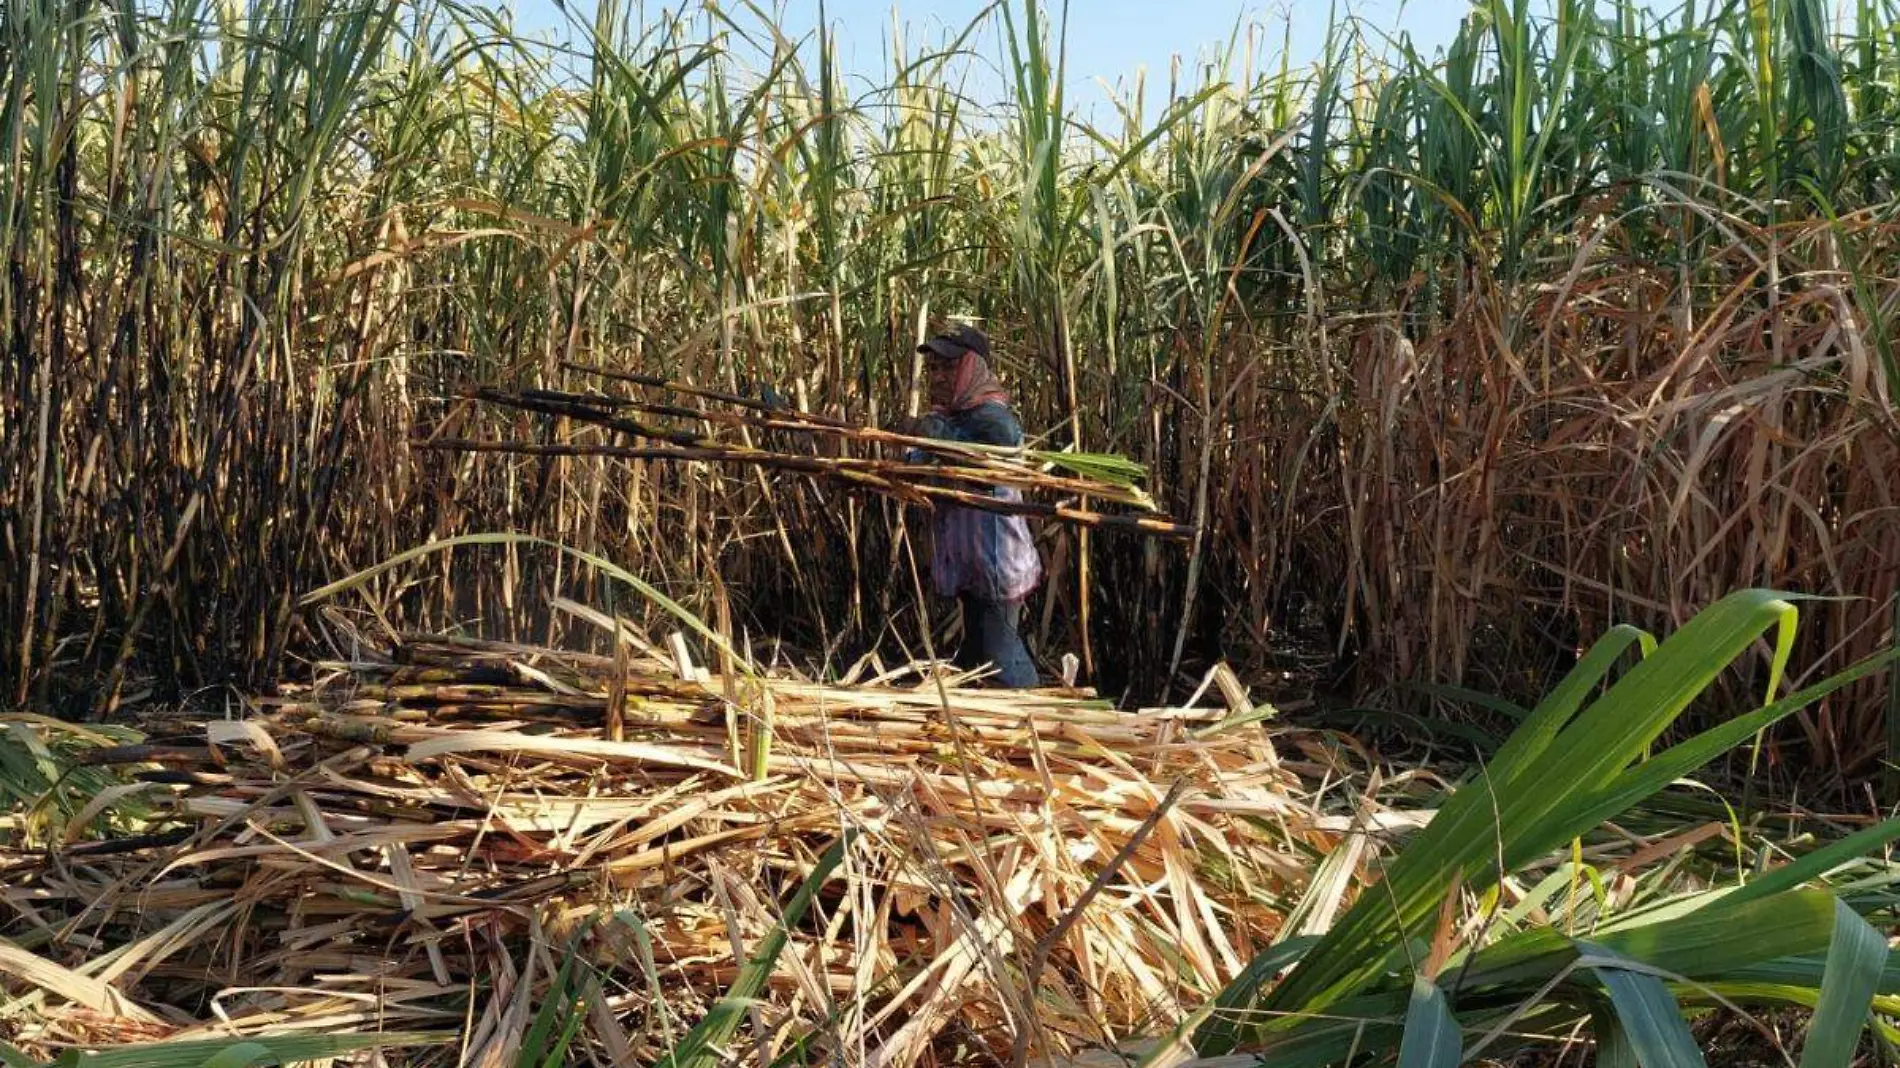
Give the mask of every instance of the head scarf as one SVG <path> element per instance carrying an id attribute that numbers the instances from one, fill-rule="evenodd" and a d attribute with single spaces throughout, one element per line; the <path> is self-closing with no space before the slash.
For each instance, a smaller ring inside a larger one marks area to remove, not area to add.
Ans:
<path id="1" fill-rule="evenodd" d="M 1010 403 L 1011 395 L 991 370 L 986 360 L 975 351 L 965 350 L 956 357 L 956 368 L 951 399 L 948 405 L 933 404 L 931 411 L 951 415 L 968 411 L 991 401 L 1006 405 Z"/>

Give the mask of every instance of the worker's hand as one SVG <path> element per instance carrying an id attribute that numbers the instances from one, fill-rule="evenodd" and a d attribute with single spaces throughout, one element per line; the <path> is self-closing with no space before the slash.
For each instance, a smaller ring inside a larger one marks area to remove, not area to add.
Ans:
<path id="1" fill-rule="evenodd" d="M 761 383 L 756 390 L 757 399 L 763 404 L 766 409 L 773 411 L 790 410 L 792 406 L 789 400 L 768 383 Z"/>
<path id="2" fill-rule="evenodd" d="M 908 432 L 911 436 L 943 439 L 949 437 L 949 425 L 945 417 L 934 411 L 912 421 L 912 427 Z"/>

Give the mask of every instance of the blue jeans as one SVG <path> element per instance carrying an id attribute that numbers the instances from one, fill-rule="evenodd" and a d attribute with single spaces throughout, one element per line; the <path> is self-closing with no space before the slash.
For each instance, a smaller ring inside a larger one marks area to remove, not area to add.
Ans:
<path id="1" fill-rule="evenodd" d="M 990 681 L 994 685 L 1012 689 L 1035 688 L 1040 681 L 1036 668 L 1019 634 L 1018 628 L 1022 609 L 1022 601 L 1007 602 L 990 600 L 963 593 L 959 598 L 962 608 L 963 638 L 954 660 L 955 666 L 968 670 L 992 664 L 997 672 Z"/>

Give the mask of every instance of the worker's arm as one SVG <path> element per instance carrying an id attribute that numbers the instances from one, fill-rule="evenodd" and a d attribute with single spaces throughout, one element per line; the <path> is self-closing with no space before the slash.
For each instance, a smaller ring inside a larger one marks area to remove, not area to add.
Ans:
<path id="1" fill-rule="evenodd" d="M 963 414 L 958 421 L 960 425 L 956 429 L 955 440 L 991 446 L 1018 447 L 1022 444 L 1024 436 L 1020 423 L 1008 407 L 991 401 Z"/>
<path id="2" fill-rule="evenodd" d="M 954 442 L 996 446 L 1015 447 L 1022 445 L 1023 432 L 1019 422 L 1006 405 L 987 403 L 951 418 L 932 412 L 919 420 L 913 431 L 914 436 Z M 920 449 L 909 450 L 909 458 L 913 463 L 935 462 L 938 458 L 933 454 Z"/>
<path id="3" fill-rule="evenodd" d="M 939 440 L 959 441 L 952 420 L 938 412 L 929 412 L 909 423 L 905 430 L 909 436 Z M 936 454 L 920 448 L 906 449 L 907 463 L 920 464 L 936 462 Z"/>

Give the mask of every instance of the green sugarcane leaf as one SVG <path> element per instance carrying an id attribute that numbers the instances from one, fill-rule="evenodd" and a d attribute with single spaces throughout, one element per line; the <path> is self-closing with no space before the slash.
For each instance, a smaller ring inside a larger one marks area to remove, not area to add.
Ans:
<path id="1" fill-rule="evenodd" d="M 246 1042 L 228 1048 L 204 1062 L 203 1068 L 257 1068 L 257 1066 L 276 1063 L 269 1048 L 257 1042 Z"/>
<path id="2" fill-rule="evenodd" d="M 1258 999 L 1261 991 L 1280 971 L 1299 960 L 1320 938 L 1315 935 L 1290 937 L 1255 957 L 1210 1003 L 1197 1012 L 1177 1030 L 1175 1038 L 1192 1033 L 1192 1048 L 1200 1050 L 1233 1048 L 1249 1007 Z M 1335 850 L 1329 857 L 1344 854 L 1345 850 Z M 1296 928 L 1297 924 L 1290 918 L 1286 926 Z"/>
<path id="3" fill-rule="evenodd" d="M 1836 901 L 1835 926 L 1827 956 L 1819 1003 L 1812 1020 L 1800 1063 L 1801 1068 L 1849 1068 L 1889 955 L 1885 938 L 1844 902 Z"/>
<path id="4" fill-rule="evenodd" d="M 1728 895 L 1733 903 L 1779 893 L 1819 878 L 1840 865 L 1867 855 L 1900 837 L 1900 816 L 1862 830 L 1823 847 L 1752 880 Z"/>
<path id="5" fill-rule="evenodd" d="M 1592 1015 L 1593 1029 L 1597 1045 L 1596 1068 L 1646 1068 L 1641 1063 L 1627 1033 L 1612 1006 L 1602 1003 L 1596 1007 Z"/>
<path id="6" fill-rule="evenodd" d="M 1503 785 L 1514 781 L 1522 771 L 1546 752 L 1551 742 L 1574 718 L 1591 692 L 1606 678 L 1617 662 L 1632 648 L 1639 648 L 1646 657 L 1656 649 L 1654 637 L 1637 628 L 1620 625 L 1612 628 L 1596 642 L 1572 671 L 1526 716 L 1490 765 L 1490 774 Z"/>
<path id="7" fill-rule="evenodd" d="M 1696 980 L 1724 979 L 1742 970 L 1826 949 L 1834 927 L 1834 897 L 1823 890 L 1802 890 L 1732 905 L 1720 891 L 1688 895 L 1659 910 L 1637 917 L 1619 919 L 1600 928 L 1592 942 L 1599 950 L 1647 968 Z M 1541 985 L 1577 962 L 1579 946 L 1550 927 L 1538 927 L 1502 938 L 1473 956 L 1467 966 L 1456 962 L 1463 988 Z"/>
<path id="8" fill-rule="evenodd" d="M 1624 773 L 1595 794 L 1573 800 L 1579 821 L 1592 826 L 1659 792 L 1673 782 L 1761 732 L 1792 713 L 1848 685 L 1883 671 L 1900 659 L 1900 647 L 1872 655 L 1849 668 L 1756 711 L 1723 723 L 1661 752 Z"/>
<path id="9" fill-rule="evenodd" d="M 723 1050 L 762 991 L 789 938 L 790 929 L 799 923 L 822 885 L 840 865 L 856 831 L 848 831 L 830 846 L 785 906 L 781 918 L 742 969 L 727 993 L 654 1068 L 712 1068 L 724 1062 Z"/>
<path id="10" fill-rule="evenodd" d="M 1682 1014 L 1680 1006 L 1662 978 L 1629 959 L 1586 943 L 1582 963 L 1593 969 L 1606 988 L 1626 1040 L 1642 1068 L 1706 1068 L 1706 1064 Z"/>
<path id="11" fill-rule="evenodd" d="M 1699 894 L 1684 900 L 1691 908 L 1646 914 L 1639 923 L 1610 923 L 1596 933 L 1596 944 L 1623 957 L 1639 961 L 1648 967 L 1693 978 L 1721 978 L 1735 969 L 1798 954 L 1823 951 L 1834 933 L 1836 899 L 1824 890 L 1799 890 L 1738 903 L 1719 893 Z"/>
<path id="12" fill-rule="evenodd" d="M 68 1051 L 73 1068 L 254 1068 L 338 1057 L 362 1050 L 441 1045 L 454 1036 L 425 1033 L 390 1033 L 386 1034 L 258 1036 L 242 1040 L 217 1039 L 164 1042 L 124 1046 L 87 1053 Z M 218 1058 L 233 1054 L 237 1059 L 224 1062 Z"/>
<path id="13" fill-rule="evenodd" d="M 1725 598 L 1701 612 L 1611 686 L 1600 698 L 1571 714 L 1608 671 L 1620 649 L 1641 642 L 1640 632 L 1622 632 L 1598 644 L 1591 658 L 1536 709 L 1500 753 L 1493 772 L 1457 791 L 1387 870 L 1387 893 L 1363 896 L 1329 933 L 1310 961 L 1269 994 L 1268 1004 L 1286 1023 L 1268 1023 L 1267 1027 L 1292 1027 L 1297 1013 L 1317 1011 L 1386 975 L 1402 946 L 1425 937 L 1439 904 L 1455 878 L 1466 878 L 1472 891 L 1487 891 L 1499 868 L 1509 871 L 1564 845 L 1648 794 L 1626 789 L 1631 764 L 1721 672 L 1771 627 L 1779 630 L 1774 664 L 1781 665 L 1793 635 L 1794 607 L 1773 591 L 1747 590 Z M 1661 790 L 1670 780 L 1661 780 L 1647 792 Z"/>
<path id="14" fill-rule="evenodd" d="M 578 937 L 568 943 L 563 961 L 548 988 L 541 996 L 541 1003 L 516 1059 L 516 1068 L 555 1068 L 562 1063 L 565 1041 L 560 1042 L 561 1050 L 550 1050 L 555 1027 L 565 1026 L 569 1035 L 582 1015 L 576 1011 L 575 970 L 581 959 L 577 951 Z"/>
<path id="15" fill-rule="evenodd" d="M 1818 991 L 1825 978 L 1827 965 L 1827 954 L 1806 954 L 1781 958 L 1732 970 L 1724 981 L 1790 988 L 1804 988 L 1811 992 Z M 1884 961 L 1876 995 L 1883 997 L 1900 997 L 1900 953 L 1890 952 Z"/>
<path id="16" fill-rule="evenodd" d="M 1398 1060 L 1398 1068 L 1455 1068 L 1462 1060 L 1463 1046 L 1459 1026 L 1450 1011 L 1443 992 L 1436 984 L 1421 975 L 1414 978 Z"/>

